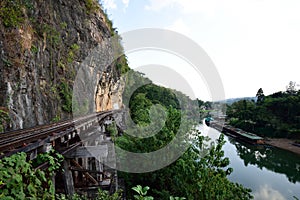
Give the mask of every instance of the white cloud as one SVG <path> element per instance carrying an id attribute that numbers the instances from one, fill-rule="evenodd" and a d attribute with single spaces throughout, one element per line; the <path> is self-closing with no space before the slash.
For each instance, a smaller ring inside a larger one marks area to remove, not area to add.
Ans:
<path id="1" fill-rule="evenodd" d="M 115 0 L 102 0 L 102 5 L 103 3 L 104 8 L 109 10 L 112 9 L 116 9 L 117 7 L 116 2 L 115 4 Z"/>
<path id="2" fill-rule="evenodd" d="M 201 12 L 205 14 L 211 15 L 215 12 L 217 4 L 216 0 L 167 0 L 150 0 L 148 5 L 144 6 L 147 10 L 160 11 L 163 9 L 173 7 L 177 7 L 182 11 L 180 12 L 188 14 L 193 13 L 197 13 Z"/>
<path id="3" fill-rule="evenodd" d="M 285 199 L 282 194 L 278 191 L 272 188 L 268 185 L 262 185 L 264 186 L 260 187 L 260 190 L 254 193 L 254 198 L 257 200 L 285 200 Z"/>
<path id="4" fill-rule="evenodd" d="M 150 4 L 145 6 L 145 9 L 148 10 L 159 11 L 167 7 L 169 7 L 177 1 L 175 0 L 150 0 L 149 4 L 150 2 Z"/>
<path id="5" fill-rule="evenodd" d="M 300 0 L 225 0 L 147 0 L 144 9 L 157 12 L 150 14 L 158 15 L 167 13 L 167 17 L 162 17 L 159 23 L 165 28 L 170 29 L 185 34 L 202 46 L 212 59 L 219 71 L 223 81 L 228 97 L 255 95 L 258 89 L 262 87 L 267 95 L 280 90 L 284 90 L 290 80 L 299 81 L 300 65 L 299 53 L 300 51 L 300 27 L 299 23 L 300 19 Z M 232 78 L 233 73 L 239 75 Z M 169 20 L 174 20 L 171 25 Z M 167 28 L 165 24 L 170 24 Z"/>
<path id="6" fill-rule="evenodd" d="M 177 0 L 177 2 L 180 6 L 182 8 L 182 12 L 185 13 L 189 14 L 190 13 L 199 13 L 199 12 L 206 15 L 211 16 L 215 14 L 217 8 L 217 4 L 216 0 L 181 0 Z"/>
<path id="7" fill-rule="evenodd" d="M 131 0 L 122 0 L 123 5 L 124 3 L 125 8 L 127 8 L 129 4 L 129 1 Z"/>
<path id="8" fill-rule="evenodd" d="M 185 35 L 189 35 L 191 31 L 190 30 L 190 29 L 185 23 L 183 20 L 183 19 L 180 18 L 178 19 L 171 24 L 170 26 L 166 27 L 167 29 L 180 33 Z"/>

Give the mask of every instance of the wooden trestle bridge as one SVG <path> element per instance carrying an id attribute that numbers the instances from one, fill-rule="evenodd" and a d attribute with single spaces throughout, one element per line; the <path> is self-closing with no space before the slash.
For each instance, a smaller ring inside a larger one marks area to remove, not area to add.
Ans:
<path id="1" fill-rule="evenodd" d="M 109 134 L 105 128 L 114 121 L 118 128 L 124 128 L 124 110 L 112 110 L 92 114 L 70 120 L 14 131 L 4 133 L 0 134 L 0 159 L 4 157 L 9 156 L 18 152 L 26 152 L 29 160 L 35 159 L 38 153 L 47 152 L 52 148 L 64 156 L 63 167 L 63 172 L 57 173 L 54 179 L 57 192 L 64 192 L 70 196 L 76 192 L 88 194 L 92 194 L 92 191 L 97 191 L 99 187 L 113 192 L 119 187 L 116 170 L 109 167 L 115 164 L 114 148 Z M 37 167 L 40 169 L 45 169 L 49 166 L 47 162 Z"/>

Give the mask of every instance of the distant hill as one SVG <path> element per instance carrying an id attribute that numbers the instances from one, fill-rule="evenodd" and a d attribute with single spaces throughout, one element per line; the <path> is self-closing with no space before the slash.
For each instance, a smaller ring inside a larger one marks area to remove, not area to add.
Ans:
<path id="1" fill-rule="evenodd" d="M 217 102 L 221 103 L 225 103 L 230 105 L 234 103 L 235 102 L 243 100 L 247 100 L 251 101 L 252 100 L 256 101 L 256 97 L 242 97 L 238 98 L 230 98 L 225 100 L 219 101 Z"/>

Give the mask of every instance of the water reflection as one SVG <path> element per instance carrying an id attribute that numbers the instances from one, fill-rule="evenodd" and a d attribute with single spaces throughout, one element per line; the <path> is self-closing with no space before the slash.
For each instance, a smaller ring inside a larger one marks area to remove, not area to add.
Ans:
<path id="1" fill-rule="evenodd" d="M 284 200 L 286 199 L 279 191 L 272 188 L 268 185 L 264 184 L 266 185 L 262 185 L 258 191 L 253 194 L 255 200 Z"/>
<path id="2" fill-rule="evenodd" d="M 262 146 L 256 146 L 240 142 L 230 137 L 225 137 L 226 141 L 227 141 L 223 147 L 225 154 L 230 160 L 230 166 L 234 169 L 232 174 L 228 177 L 231 181 L 240 183 L 246 187 L 252 189 L 252 194 L 254 195 L 254 199 L 263 200 L 271 200 L 294 199 L 293 195 L 300 199 L 300 157 L 296 154 L 275 148 L 266 148 Z M 208 136 L 214 140 L 219 137 L 221 133 L 218 131 L 209 127 L 200 125 L 199 128 L 203 135 Z"/>
<path id="3" fill-rule="evenodd" d="M 247 166 L 250 164 L 257 166 L 259 169 L 263 169 L 263 167 L 276 173 L 285 174 L 289 181 L 293 183 L 300 182 L 300 156 L 296 155 L 296 154 L 285 151 L 275 148 L 266 148 L 262 146 L 255 146 L 242 143 L 231 140 L 228 140 L 235 145 L 238 154 L 240 158 L 244 161 L 244 165 Z"/>

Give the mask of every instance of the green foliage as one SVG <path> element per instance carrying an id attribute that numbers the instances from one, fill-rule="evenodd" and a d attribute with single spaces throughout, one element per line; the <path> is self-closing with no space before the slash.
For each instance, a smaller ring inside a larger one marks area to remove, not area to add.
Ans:
<path id="1" fill-rule="evenodd" d="M 205 102 L 201 100 L 197 99 L 196 101 L 197 101 L 199 109 L 200 114 L 200 118 L 201 120 L 207 117 L 211 117 L 210 113 L 213 108 L 212 107 L 212 102 L 207 101 Z"/>
<path id="2" fill-rule="evenodd" d="M 102 190 L 99 187 L 97 195 L 98 196 L 94 199 L 97 200 L 121 200 L 122 195 L 122 191 L 120 190 L 111 195 L 110 195 L 108 191 Z M 89 198 L 84 195 L 75 194 L 71 196 L 68 196 L 64 194 L 56 194 L 56 199 L 61 200 L 86 200 Z"/>
<path id="3" fill-rule="evenodd" d="M 147 98 L 146 99 L 146 94 L 142 93 L 139 93 L 132 97 L 132 99 L 130 103 L 130 106 L 131 116 L 133 120 L 136 124 L 145 125 L 149 124 L 150 123 L 149 112 L 150 107 L 153 105 L 151 101 Z"/>
<path id="4" fill-rule="evenodd" d="M 4 132 L 6 125 L 9 123 L 10 119 L 8 112 L 4 110 L 0 109 L 0 133 L 3 132 Z"/>
<path id="5" fill-rule="evenodd" d="M 103 1 L 98 1 L 97 5 L 97 9 L 101 7 L 102 9 L 100 10 L 102 13 L 104 17 L 104 20 L 108 27 L 110 31 L 112 37 L 113 36 L 116 34 L 118 37 L 118 35 L 115 28 L 113 28 L 113 23 L 109 18 L 107 12 L 103 6 L 101 2 Z M 88 14 L 92 13 L 89 11 L 89 9 L 90 11 L 89 6 L 87 6 L 88 10 Z M 85 0 L 88 1 L 94 1 L 92 0 Z"/>
<path id="6" fill-rule="evenodd" d="M 67 70 L 66 69 L 66 66 L 63 61 L 59 60 L 61 61 L 58 61 L 58 67 L 63 71 Z"/>
<path id="7" fill-rule="evenodd" d="M 60 25 L 61 30 L 62 29 L 66 29 L 68 26 L 69 25 L 65 22 L 61 22 Z"/>
<path id="8" fill-rule="evenodd" d="M 94 0 L 85 0 L 85 4 L 87 9 L 87 14 L 91 14 L 96 11 L 99 10 L 99 4 Z"/>
<path id="9" fill-rule="evenodd" d="M 78 51 L 80 48 L 81 47 L 77 44 L 72 44 L 71 46 L 71 50 L 76 51 Z"/>
<path id="10" fill-rule="evenodd" d="M 5 157 L 0 160 L 0 178 L 1 182 L 0 189 L 0 199 L 10 199 L 14 200 L 33 199 L 54 199 L 54 189 L 52 181 L 47 179 L 46 173 L 40 170 L 35 170 L 31 162 L 26 161 L 27 154 L 22 152 L 13 155 L 9 157 Z M 55 167 L 59 163 L 52 163 L 53 170 Z"/>
<path id="11" fill-rule="evenodd" d="M 62 81 L 59 86 L 59 92 L 62 102 L 62 109 L 67 112 L 71 113 L 72 111 L 72 90 L 69 85 L 65 80 L 62 80 Z"/>
<path id="12" fill-rule="evenodd" d="M 121 200 L 122 198 L 121 199 L 122 195 L 122 191 L 120 190 L 118 190 L 118 191 L 111 195 L 109 195 L 108 191 L 103 191 L 105 190 L 98 189 L 98 194 L 96 200 Z"/>
<path id="13" fill-rule="evenodd" d="M 111 36 L 114 36 L 115 34 L 115 28 L 113 28 L 113 24 L 111 20 L 109 18 L 107 13 L 106 12 L 102 13 L 104 14 L 106 24 L 107 24 L 110 31 L 111 32 Z"/>
<path id="14" fill-rule="evenodd" d="M 51 45 L 54 49 L 58 47 L 58 46 L 61 42 L 61 38 L 60 34 L 57 29 L 53 26 L 48 24 L 41 24 L 40 27 L 40 33 L 43 38 L 45 33 L 45 35 L 47 40 L 47 43 Z"/>
<path id="15" fill-rule="evenodd" d="M 61 120 L 60 115 L 56 115 L 51 121 L 52 123 L 55 122 L 59 122 Z"/>
<path id="16" fill-rule="evenodd" d="M 113 141 L 115 141 L 116 136 L 117 138 L 118 132 L 117 127 L 115 122 L 111 123 L 113 124 L 108 125 L 107 130 L 109 133 Z"/>
<path id="17" fill-rule="evenodd" d="M 31 48 L 31 52 L 34 54 L 38 53 L 38 48 L 34 45 L 32 45 Z"/>
<path id="18" fill-rule="evenodd" d="M 133 98 L 132 91 L 136 91 L 133 89 L 140 87 L 138 86 L 143 85 L 149 84 L 152 82 L 148 79 L 143 77 L 143 74 L 139 72 L 136 72 L 132 70 L 131 70 L 127 72 L 125 77 L 126 82 L 125 84 L 126 86 L 123 93 L 123 101 L 125 105 L 129 105 L 131 99 Z"/>
<path id="19" fill-rule="evenodd" d="M 0 3 L 0 16 L 5 27 L 17 27 L 24 22 L 23 12 L 22 11 L 22 7 L 24 7 L 23 2 L 20 0 L 5 0 Z"/>
<path id="20" fill-rule="evenodd" d="M 197 133 L 195 133 L 195 137 L 194 146 L 191 146 L 185 154 L 180 157 L 176 162 L 165 168 L 154 172 L 142 174 L 132 174 L 124 173 L 122 174 L 129 186 L 134 185 L 138 183 L 151 185 L 153 189 L 153 197 L 159 199 L 169 199 L 171 195 L 184 196 L 188 199 L 244 199 L 251 199 L 250 189 L 246 189 L 241 185 L 228 181 L 227 176 L 232 172 L 232 168 L 225 168 L 228 166 L 229 162 L 228 158 L 224 158 L 224 153 L 221 149 L 225 141 L 222 134 L 217 143 L 210 148 L 204 148 L 205 146 L 203 142 L 204 138 Z M 147 188 L 142 190 L 138 185 L 135 190 L 142 191 L 138 194 L 143 195 Z M 143 199 L 139 196 L 134 196 L 135 199 Z"/>
<path id="21" fill-rule="evenodd" d="M 70 196 L 63 194 L 56 194 L 55 196 L 57 197 L 54 199 L 61 200 L 88 200 L 88 199 L 87 197 L 83 195 L 75 194 L 71 196 Z"/>
<path id="22" fill-rule="evenodd" d="M 186 194 L 188 198 L 199 199 L 251 199 L 250 190 L 245 188 L 237 183 L 233 183 L 228 180 L 226 176 L 230 174 L 234 170 L 231 168 L 227 168 L 229 163 L 229 159 L 224 157 L 224 152 L 221 147 L 225 144 L 224 135 L 221 135 L 215 144 L 213 144 L 211 148 L 207 149 L 203 148 L 203 137 L 196 137 L 195 145 L 189 153 L 193 154 L 197 158 L 198 162 L 194 163 L 187 163 L 191 169 L 195 171 L 191 174 L 196 174 L 194 182 L 198 185 L 199 189 L 196 194 L 192 189 Z M 206 151 L 207 153 L 205 156 L 201 157 L 201 153 L 205 153 Z M 186 168 L 183 172 L 186 173 Z M 193 194 L 192 198 L 189 196 Z M 187 185 L 186 187 L 191 188 Z"/>
<path id="23" fill-rule="evenodd" d="M 230 107 L 228 104 L 227 111 L 228 121 L 234 126 L 245 130 L 251 132 L 267 137 L 286 137 L 298 139 L 300 138 L 300 91 L 292 92 L 295 89 L 290 89 L 290 92 L 279 92 L 272 94 L 268 96 L 263 96 L 263 100 L 261 100 L 255 104 L 253 101 L 248 101 L 244 100 L 233 103 Z M 259 96 L 263 95 L 261 91 Z"/>
<path id="24" fill-rule="evenodd" d="M 116 67 L 118 71 L 122 74 L 123 74 L 127 73 L 130 69 L 128 65 L 127 59 L 125 55 L 124 54 L 119 58 L 117 59 L 116 63 Z"/>
<path id="25" fill-rule="evenodd" d="M 265 98 L 262 88 L 260 88 L 257 93 L 256 95 L 257 99 L 257 104 L 262 104 L 264 100 L 264 96 Z"/>
<path id="26" fill-rule="evenodd" d="M 116 144 L 122 148 L 132 152 L 151 152 L 160 149 L 169 143 L 175 136 L 177 132 L 180 125 L 181 129 L 188 131 L 188 126 L 185 124 L 180 124 L 181 114 L 179 111 L 173 108 L 169 107 L 169 108 L 165 110 L 167 114 L 165 124 L 168 126 L 161 126 L 162 121 L 160 121 L 166 117 L 163 117 L 162 113 L 157 113 L 153 115 L 156 117 L 151 125 L 147 126 L 150 121 L 150 115 L 148 114 L 149 110 L 143 109 L 138 112 L 141 116 L 134 114 L 133 120 L 136 121 L 139 127 L 145 127 L 141 133 L 139 129 L 127 130 L 128 131 L 135 131 L 129 134 L 124 134 L 123 136 L 116 139 Z M 157 131 L 155 137 L 140 138 L 132 137 L 131 135 L 145 134 Z M 155 110 L 152 112 L 156 112 Z M 156 128 L 161 127 L 163 128 Z"/>
<path id="27" fill-rule="evenodd" d="M 1 58 L 1 60 L 5 63 L 3 64 L 7 67 L 9 67 L 13 66 L 12 60 L 11 62 L 9 59 Z"/>
<path id="28" fill-rule="evenodd" d="M 138 186 L 132 187 L 132 191 L 133 189 L 137 194 L 138 192 L 138 195 L 134 195 L 134 198 L 137 200 L 153 200 L 154 198 L 150 196 L 145 196 L 147 195 L 147 191 L 151 188 L 147 186 L 143 187 L 140 185 L 136 185 Z"/>
<path id="29" fill-rule="evenodd" d="M 292 94 L 292 95 L 297 93 L 296 86 L 296 82 L 290 81 L 287 87 L 286 86 L 286 91 L 288 94 Z"/>
<path id="30" fill-rule="evenodd" d="M 60 154 L 54 151 L 56 150 L 52 149 L 49 152 L 41 154 L 38 155 L 34 163 L 35 166 L 37 166 L 43 163 L 47 162 L 49 166 L 47 170 L 50 175 L 53 175 L 53 173 L 59 170 L 61 166 L 61 164 L 64 159 L 64 157 Z"/>
<path id="31" fill-rule="evenodd" d="M 134 195 L 134 198 L 137 200 L 151 200 L 155 199 L 151 196 L 146 196 L 148 191 L 151 188 L 147 186 L 143 187 L 140 185 L 136 185 L 138 186 L 132 187 L 132 191 L 133 189 L 137 194 L 138 192 L 138 195 Z M 170 196 L 169 200 L 184 200 L 187 198 L 183 197 L 176 197 Z"/>
<path id="32" fill-rule="evenodd" d="M 145 97 L 150 100 L 153 104 L 160 104 L 166 107 L 168 107 L 170 106 L 174 108 L 180 109 L 180 107 L 178 99 L 179 98 L 175 92 L 169 89 L 152 84 L 148 84 L 144 86 L 137 89 L 133 95 L 133 99 L 135 96 L 136 95 L 145 94 Z M 134 106 L 130 106 L 130 109 L 135 109 Z M 180 98 L 181 100 L 183 99 L 181 98 Z"/>
<path id="33" fill-rule="evenodd" d="M 72 44 L 68 53 L 67 60 L 68 63 L 72 63 L 73 62 L 77 52 L 80 50 L 80 46 L 77 44 Z"/>
<path id="34" fill-rule="evenodd" d="M 181 110 L 178 100 L 184 101 L 188 106 L 190 100 L 182 94 L 172 90 L 156 86 L 146 79 L 142 74 L 129 72 L 127 78 L 127 87 L 123 93 L 125 102 L 129 101 L 127 96 L 131 96 L 129 104 L 130 112 L 133 121 L 141 127 L 147 127 L 152 123 L 151 110 L 154 105 L 160 105 L 166 114 L 164 125 L 154 136 L 142 139 L 129 136 L 128 130 L 121 136 L 117 138 L 115 144 L 121 148 L 133 152 L 151 152 L 160 149 L 170 142 L 176 136 L 178 136 L 178 131 L 182 131 L 187 134 L 181 138 L 182 143 L 177 145 L 184 145 L 187 141 L 187 136 L 191 136 L 195 139 L 190 147 L 177 161 L 166 167 L 157 171 L 153 172 L 137 174 L 126 173 L 122 172 L 119 176 L 124 178 L 128 188 L 134 187 L 139 191 L 139 195 L 133 194 L 131 190 L 127 190 L 128 198 L 141 198 L 145 191 L 142 187 L 137 185 L 146 185 L 152 188 L 151 192 L 151 196 L 156 199 L 181 199 L 178 197 L 185 197 L 192 200 L 195 199 L 251 199 L 250 190 L 245 188 L 241 185 L 230 182 L 227 177 L 233 170 L 227 167 L 229 163 L 228 158 L 224 158 L 224 153 L 221 148 L 224 143 L 223 135 L 213 146 L 209 148 L 204 145 L 205 138 L 201 136 L 199 132 L 192 129 L 195 122 L 194 120 L 184 118 L 186 110 Z M 149 83 L 140 87 L 131 95 L 131 89 L 142 83 Z M 165 118 L 158 113 L 155 113 L 156 118 L 161 121 Z M 135 135 L 142 134 L 140 131 L 133 134 Z M 179 196 L 175 198 L 171 196 Z"/>
<path id="35" fill-rule="evenodd" d="M 87 114 L 89 109 L 89 103 L 88 99 L 83 99 L 81 103 L 80 101 L 81 104 L 78 103 L 77 99 L 74 99 L 72 103 L 73 103 L 72 108 L 73 115 L 79 114 L 82 115 Z"/>
<path id="36" fill-rule="evenodd" d="M 174 197 L 172 196 L 171 195 L 170 200 L 185 200 L 187 198 L 183 197 Z"/>

